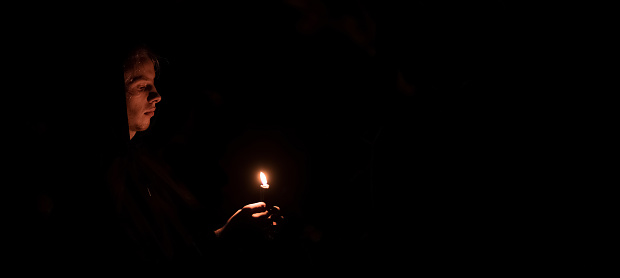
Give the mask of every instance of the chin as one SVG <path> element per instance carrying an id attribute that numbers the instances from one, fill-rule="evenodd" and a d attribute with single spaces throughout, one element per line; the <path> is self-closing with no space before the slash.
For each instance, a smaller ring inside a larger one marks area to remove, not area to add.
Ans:
<path id="1" fill-rule="evenodd" d="M 138 132 L 144 131 L 148 129 L 150 124 L 150 123 L 147 122 L 146 124 L 135 124 L 131 130 Z"/>
<path id="2" fill-rule="evenodd" d="M 147 124 L 142 126 L 141 126 L 139 130 L 140 131 L 145 131 L 149 128 L 149 124 Z"/>

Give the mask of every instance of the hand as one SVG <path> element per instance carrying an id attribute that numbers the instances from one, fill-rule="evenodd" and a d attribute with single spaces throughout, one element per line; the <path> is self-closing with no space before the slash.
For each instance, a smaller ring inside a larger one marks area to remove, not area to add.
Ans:
<path id="1" fill-rule="evenodd" d="M 231 216 L 225 225 L 221 228 L 215 231 L 216 237 L 227 238 L 235 238 L 239 237 L 250 238 L 259 236 L 264 234 L 268 229 L 271 226 L 277 225 L 277 221 L 281 219 L 279 207 L 275 206 L 268 208 L 264 202 L 257 202 L 259 203 L 248 204 Z"/>

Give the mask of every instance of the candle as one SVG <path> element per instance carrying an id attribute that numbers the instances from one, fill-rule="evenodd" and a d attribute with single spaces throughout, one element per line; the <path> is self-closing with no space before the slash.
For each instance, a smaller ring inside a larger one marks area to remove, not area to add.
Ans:
<path id="1" fill-rule="evenodd" d="M 260 186 L 260 201 L 263 202 L 264 202 L 264 196 L 265 190 L 269 188 L 269 184 L 267 184 L 267 180 L 265 174 L 262 172 L 260 172 L 260 178 L 262 183 Z"/>

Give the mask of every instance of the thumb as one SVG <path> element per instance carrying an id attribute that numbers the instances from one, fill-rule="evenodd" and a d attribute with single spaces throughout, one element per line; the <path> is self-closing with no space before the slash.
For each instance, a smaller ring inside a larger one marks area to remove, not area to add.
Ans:
<path id="1" fill-rule="evenodd" d="M 263 202 L 259 202 L 255 203 L 249 204 L 243 207 L 242 210 L 243 211 L 246 213 L 254 214 L 255 213 L 259 213 L 267 210 L 267 207 L 265 203 Z"/>

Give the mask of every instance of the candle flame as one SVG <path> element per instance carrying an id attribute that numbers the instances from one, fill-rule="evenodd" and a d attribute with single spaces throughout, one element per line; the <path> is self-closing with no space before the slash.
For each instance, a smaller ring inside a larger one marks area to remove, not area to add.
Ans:
<path id="1" fill-rule="evenodd" d="M 262 172 L 260 172 L 260 178 L 262 183 L 261 187 L 264 188 L 269 188 L 269 184 L 267 184 L 267 180 L 265 174 Z"/>

